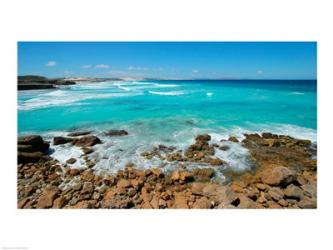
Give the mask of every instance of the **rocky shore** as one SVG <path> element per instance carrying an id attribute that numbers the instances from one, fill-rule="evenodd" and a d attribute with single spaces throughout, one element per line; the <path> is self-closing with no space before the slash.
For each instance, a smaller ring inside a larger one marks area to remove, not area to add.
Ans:
<path id="1" fill-rule="evenodd" d="M 25 90 L 44 89 L 52 89 L 58 87 L 56 86 L 71 85 L 77 84 L 73 81 L 71 81 L 60 79 L 49 79 L 44 77 L 38 76 L 19 76 L 18 79 L 18 90 Z"/>
<path id="2" fill-rule="evenodd" d="M 183 151 L 171 146 L 160 145 L 151 151 L 142 153 L 142 157 L 149 159 L 157 157 L 170 162 L 175 162 L 180 167 L 168 172 L 160 168 L 153 167 L 143 170 L 129 161 L 124 170 L 119 170 L 116 174 L 98 175 L 93 169 L 95 162 L 88 157 L 94 150 L 93 146 L 104 142 L 90 131 L 82 131 L 69 134 L 65 137 L 53 137 L 52 145 L 70 144 L 74 147 L 80 147 L 87 166 L 79 169 L 72 166 L 78 160 L 74 158 L 68 159 L 65 165 L 50 156 L 50 142 L 44 141 L 42 137 L 35 135 L 27 136 L 18 138 L 18 174 L 18 208 L 66 208 L 70 209 L 81 208 L 180 208 L 186 209 L 239 208 L 317 208 L 317 176 L 316 145 L 307 140 L 300 140 L 287 136 L 268 133 L 258 134 L 245 134 L 245 139 L 241 141 L 234 137 L 227 139 L 231 143 L 237 143 L 248 149 L 250 153 L 248 160 L 252 167 L 249 171 L 225 171 L 226 180 L 222 182 L 216 177 L 216 169 L 226 164 L 224 160 L 219 158 L 214 155 L 216 149 L 225 151 L 230 150 L 226 145 L 222 147 L 211 142 L 211 137 L 207 134 L 199 135 L 195 138 L 195 142 Z M 108 136 L 127 136 L 128 132 L 124 130 L 110 130 L 104 134 Z M 189 169 L 185 166 L 189 163 L 203 163 L 205 167 Z"/>

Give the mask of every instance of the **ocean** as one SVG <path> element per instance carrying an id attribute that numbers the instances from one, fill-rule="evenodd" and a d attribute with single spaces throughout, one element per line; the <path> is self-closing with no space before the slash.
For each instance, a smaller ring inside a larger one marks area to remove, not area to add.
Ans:
<path id="1" fill-rule="evenodd" d="M 196 135 L 202 133 L 209 133 L 212 137 L 212 142 L 220 143 L 220 139 L 226 139 L 231 135 L 242 139 L 244 133 L 261 132 L 267 131 L 275 133 L 288 135 L 298 138 L 309 139 L 316 143 L 317 129 L 317 82 L 313 80 L 155 80 L 149 81 L 113 81 L 94 83 L 84 83 L 48 90 L 18 91 L 18 135 L 39 134 L 50 140 L 57 135 L 66 135 L 69 131 L 80 130 L 91 130 L 102 139 L 103 144 L 94 146 L 95 152 L 91 155 L 97 162 L 94 170 L 114 172 L 122 167 L 129 161 L 136 163 L 140 169 L 150 166 L 159 166 L 163 164 L 157 159 L 147 160 L 140 156 L 143 151 L 151 149 L 161 144 L 175 146 L 180 149 L 184 149 L 193 143 Z M 232 144 L 232 149 L 228 152 L 216 152 L 217 156 L 223 157 L 230 167 L 241 170 L 248 168 L 246 148 Z M 79 158 L 82 153 L 80 149 L 69 145 L 52 146 L 54 157 L 61 161 L 65 161 L 71 157 Z M 130 135 L 121 137 L 107 137 L 103 133 L 111 129 L 125 129 Z M 81 167 L 83 160 L 76 163 L 76 167 Z M 166 165 L 172 169 L 172 164 Z"/>

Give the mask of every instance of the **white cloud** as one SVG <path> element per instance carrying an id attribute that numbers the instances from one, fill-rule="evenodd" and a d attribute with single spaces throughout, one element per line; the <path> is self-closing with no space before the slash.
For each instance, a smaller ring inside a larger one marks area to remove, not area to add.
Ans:
<path id="1" fill-rule="evenodd" d="M 101 68 L 106 69 L 104 68 L 109 68 L 109 65 L 103 64 L 99 64 L 94 67 L 96 68 Z"/>
<path id="2" fill-rule="evenodd" d="M 92 67 L 92 65 L 85 65 L 81 66 L 81 68 L 87 69 Z"/>
<path id="3" fill-rule="evenodd" d="M 263 74 L 263 71 L 262 70 L 258 70 L 257 73 L 259 75 Z"/>
<path id="4" fill-rule="evenodd" d="M 195 69 L 191 71 L 193 72 L 191 73 L 197 74 L 195 73 L 199 73 L 199 70 Z"/>
<path id="5" fill-rule="evenodd" d="M 48 63 L 44 66 L 51 67 L 56 66 L 57 65 L 56 61 L 48 61 Z"/>
<path id="6" fill-rule="evenodd" d="M 128 70 L 133 71 L 133 70 L 142 71 L 147 71 L 150 69 L 146 67 L 140 67 L 130 66 L 129 65 Z"/>
<path id="7" fill-rule="evenodd" d="M 73 74 L 75 72 L 71 71 L 65 70 L 67 71 L 62 72 L 67 75 L 69 74 Z"/>

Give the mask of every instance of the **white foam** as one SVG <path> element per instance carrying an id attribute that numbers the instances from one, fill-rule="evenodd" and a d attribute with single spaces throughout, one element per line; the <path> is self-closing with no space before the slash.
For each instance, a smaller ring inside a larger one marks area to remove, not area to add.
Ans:
<path id="1" fill-rule="evenodd" d="M 214 94 L 211 92 L 207 92 L 206 95 L 210 97 L 211 96 Z"/>
<path id="2" fill-rule="evenodd" d="M 293 95 L 304 95 L 306 93 L 300 92 L 293 92 L 289 94 Z"/>
<path id="3" fill-rule="evenodd" d="M 133 96 L 140 95 L 144 94 L 142 92 L 120 93 L 90 93 L 84 92 L 76 93 L 60 90 L 59 89 L 56 93 L 52 93 L 42 94 L 35 98 L 30 99 L 25 101 L 20 101 L 18 104 L 18 110 L 29 110 L 48 107 L 61 106 L 72 105 L 75 103 L 78 105 L 83 105 L 82 103 L 76 103 L 85 100 L 94 99 L 102 99 L 115 98 Z"/>
<path id="4" fill-rule="evenodd" d="M 179 85 L 173 84 L 161 84 L 155 83 L 154 86 L 161 88 L 168 88 L 179 87 Z"/>
<path id="5" fill-rule="evenodd" d="M 147 91 L 151 94 L 155 95 L 170 96 L 176 96 L 183 95 L 186 93 L 183 91 L 170 91 L 166 92 L 154 91 Z"/>

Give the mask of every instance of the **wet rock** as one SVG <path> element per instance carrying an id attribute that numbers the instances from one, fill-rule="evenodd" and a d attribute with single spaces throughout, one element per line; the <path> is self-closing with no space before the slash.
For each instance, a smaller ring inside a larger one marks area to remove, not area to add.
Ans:
<path id="1" fill-rule="evenodd" d="M 72 140 L 72 144 L 76 146 L 87 147 L 93 146 L 101 143 L 101 140 L 96 136 L 91 135 L 89 136 L 85 136 L 77 138 L 75 138 Z"/>
<path id="2" fill-rule="evenodd" d="M 278 166 L 271 169 L 267 169 L 262 172 L 261 177 L 262 182 L 267 183 L 265 184 L 280 186 L 285 186 L 291 183 L 296 180 L 297 177 L 295 173 L 286 167 Z"/>
<path id="3" fill-rule="evenodd" d="M 94 152 L 92 148 L 88 147 L 82 147 L 81 149 L 84 154 L 87 155 L 93 152 Z"/>
<path id="4" fill-rule="evenodd" d="M 230 149 L 230 147 L 226 145 L 222 145 L 224 146 L 220 146 L 219 149 L 223 151 L 226 151 Z"/>
<path id="5" fill-rule="evenodd" d="M 95 176 L 91 171 L 92 170 L 87 170 L 83 171 L 80 175 L 81 180 L 84 181 L 92 182 L 93 181 Z"/>
<path id="6" fill-rule="evenodd" d="M 199 135 L 194 139 L 197 141 L 202 141 L 207 142 L 211 140 L 211 136 L 207 134 L 201 134 L 203 135 Z"/>
<path id="7" fill-rule="evenodd" d="M 80 174 L 80 170 L 78 169 L 69 169 L 68 174 L 71 176 L 75 176 Z"/>
<path id="8" fill-rule="evenodd" d="M 123 136 L 128 135 L 128 132 L 124 130 L 114 130 L 112 129 L 105 133 L 105 135 L 110 136 Z"/>
<path id="9" fill-rule="evenodd" d="M 76 160 L 75 158 L 71 158 L 67 160 L 66 163 L 69 164 L 73 164 L 77 161 Z"/>
<path id="10" fill-rule="evenodd" d="M 71 138 L 64 137 L 58 136 L 60 137 L 54 137 L 53 140 L 53 145 L 59 145 L 68 143 L 73 141 L 73 139 Z"/>
<path id="11" fill-rule="evenodd" d="M 209 181 L 214 175 L 214 169 L 210 168 L 196 168 L 198 169 L 194 169 L 192 172 L 194 176 L 195 180 L 200 181 Z"/>
<path id="12" fill-rule="evenodd" d="M 232 136 L 231 135 L 228 139 L 228 141 L 234 142 L 238 143 L 239 141 L 236 137 Z"/>
<path id="13" fill-rule="evenodd" d="M 210 164 L 213 166 L 219 166 L 223 164 L 223 161 L 220 159 L 216 157 L 217 158 L 211 158 L 210 160 Z"/>
<path id="14" fill-rule="evenodd" d="M 91 131 L 76 131 L 78 132 L 73 132 L 68 134 L 67 136 L 72 137 L 82 136 L 86 135 L 91 134 Z"/>

